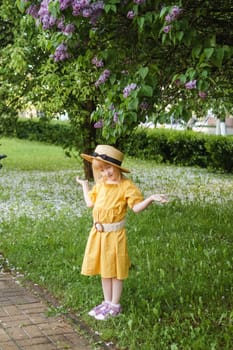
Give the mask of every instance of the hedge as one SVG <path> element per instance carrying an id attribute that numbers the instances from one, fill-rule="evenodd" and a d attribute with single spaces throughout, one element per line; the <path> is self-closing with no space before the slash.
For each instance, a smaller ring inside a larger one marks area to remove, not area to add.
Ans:
<path id="1" fill-rule="evenodd" d="M 118 140 L 122 150 L 129 156 L 145 159 L 155 160 L 159 163 L 164 163 L 187 166 L 197 166 L 216 170 L 229 173 L 233 172 L 233 136 L 215 136 L 194 132 L 190 130 L 184 131 L 180 131 L 164 129 L 146 129 L 138 127 L 131 135 L 124 139 Z M 83 133 L 82 130 L 77 131 L 73 131 L 70 126 L 69 122 L 45 121 L 38 119 L 23 119 L 13 120 L 11 124 L 7 118 L 1 118 L 0 136 L 17 137 L 22 139 L 26 139 L 46 142 L 69 147 L 77 144 L 76 139 L 78 134 L 80 138 Z"/>

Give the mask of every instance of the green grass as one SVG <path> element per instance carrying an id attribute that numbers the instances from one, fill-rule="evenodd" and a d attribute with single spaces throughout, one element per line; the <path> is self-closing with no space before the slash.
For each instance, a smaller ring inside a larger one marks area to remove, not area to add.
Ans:
<path id="1" fill-rule="evenodd" d="M 125 164 L 134 170 L 133 177 L 143 190 L 149 193 L 152 188 L 166 191 L 173 200 L 166 206 L 153 205 L 138 215 L 128 212 L 127 225 L 129 248 L 132 265 L 129 278 L 125 282 L 122 300 L 124 312 L 120 317 L 104 322 L 98 322 L 87 316 L 87 311 L 102 300 L 102 294 L 99 276 L 87 278 L 79 274 L 87 238 L 91 223 L 91 211 L 85 208 L 80 189 L 75 187 L 72 179 L 76 172 L 76 165 L 66 173 L 66 163 L 60 159 L 48 175 L 46 161 L 39 179 L 35 178 L 28 194 L 34 206 L 33 213 L 26 210 L 17 214 L 5 216 L 0 225 L 0 248 L 9 261 L 10 266 L 24 273 L 26 278 L 45 287 L 60 299 L 62 309 L 72 309 L 107 343 L 113 342 L 117 349 L 144 350 L 232 350 L 233 328 L 233 257 L 232 253 L 233 235 L 231 221 L 233 206 L 231 192 L 233 181 L 232 176 L 223 176 L 196 169 L 159 166 L 152 162 L 127 159 Z M 16 184 L 13 188 L 1 186 L 0 199 L 4 205 L 3 197 L 12 211 L 17 200 L 22 204 L 23 195 Z M 14 154 L 24 170 L 21 147 L 25 147 L 24 152 L 32 147 L 45 147 L 43 152 L 46 154 L 47 145 L 14 141 L 18 145 Z M 66 205 L 60 210 L 51 204 L 54 191 L 56 200 L 58 191 L 62 192 L 63 200 Z M 15 174 L 10 159 L 1 171 L 2 179 L 6 179 Z M 27 165 L 27 176 L 20 181 L 21 185 L 30 183 L 33 171 Z M 38 198 L 34 190 L 37 180 L 45 190 Z M 41 209 L 41 201 L 47 210 L 36 216 Z M 55 189 L 51 188 L 54 179 L 60 185 Z M 14 194 L 14 199 L 9 200 L 11 190 Z M 54 154 L 61 152 L 54 146 Z M 77 202 L 77 207 L 72 208 L 72 202 Z M 77 170 L 81 175 L 82 171 L 80 164 Z M 16 172 L 25 176 L 25 170 Z M 49 206 L 44 200 L 50 198 Z M 216 196 L 220 187 L 221 194 Z M 14 202 L 10 207 L 10 201 Z"/>
<path id="2" fill-rule="evenodd" d="M 74 157 L 68 157 L 65 152 L 61 147 L 42 143 L 35 142 L 16 139 L 2 138 L 0 141 L 0 154 L 6 154 L 8 157 L 1 162 L 9 169 L 28 170 L 42 170 L 47 171 L 63 169 L 75 169 L 80 162 Z"/>

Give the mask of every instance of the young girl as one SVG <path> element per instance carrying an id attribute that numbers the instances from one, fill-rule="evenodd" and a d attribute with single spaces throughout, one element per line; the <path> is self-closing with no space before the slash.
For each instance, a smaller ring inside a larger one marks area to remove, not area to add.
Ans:
<path id="1" fill-rule="evenodd" d="M 152 202 L 156 201 L 162 203 L 168 202 L 163 194 L 154 194 L 144 200 L 140 191 L 131 180 L 126 178 L 122 173 L 129 173 L 130 171 L 122 167 L 123 153 L 111 146 L 107 145 L 98 145 L 92 155 L 81 154 L 81 157 L 92 163 L 93 173 L 96 184 L 90 192 L 87 180 L 82 180 L 77 177 L 76 180 L 82 187 L 85 201 L 88 207 L 93 208 L 93 226 L 89 235 L 84 256 L 81 273 L 88 276 L 93 275 L 100 274 L 102 279 L 102 286 L 104 301 L 89 312 L 89 315 L 94 317 L 98 320 L 104 320 L 111 316 L 116 316 L 121 313 L 121 307 L 120 302 L 123 286 L 123 282 L 128 276 L 128 272 L 130 264 L 127 247 L 127 241 L 125 229 L 125 219 L 127 207 L 130 207 L 135 213 L 139 213 L 148 207 Z"/>

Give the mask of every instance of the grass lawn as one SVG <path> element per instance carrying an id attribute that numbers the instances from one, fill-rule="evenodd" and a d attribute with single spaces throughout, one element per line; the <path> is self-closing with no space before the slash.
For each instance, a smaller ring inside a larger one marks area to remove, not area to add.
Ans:
<path id="1" fill-rule="evenodd" d="M 80 186 L 76 186 L 74 179 L 76 175 L 83 175 L 82 163 L 80 159 L 68 158 L 60 147 L 12 139 L 1 139 L 0 153 L 5 153 L 9 157 L 2 161 L 3 167 L 0 171 L 0 250 L 7 257 L 10 266 L 18 271 L 23 272 L 26 278 L 45 287 L 62 301 L 58 311 L 71 309 L 100 336 L 103 342 L 114 345 L 117 349 L 141 350 L 232 350 L 233 328 L 233 259 L 232 251 L 233 233 L 231 221 L 233 209 L 233 176 L 216 174 L 201 169 L 158 165 L 154 162 L 125 158 L 124 166 L 133 170 L 131 176 L 145 194 L 160 192 L 167 193 L 171 202 L 165 206 L 154 204 L 138 215 L 128 212 L 127 226 L 129 249 L 132 265 L 129 278 L 125 283 L 122 300 L 123 314 L 117 318 L 102 322 L 94 320 L 87 315 L 88 310 L 103 300 L 99 277 L 87 277 L 80 275 L 80 268 L 88 234 L 91 227 L 91 211 L 85 207 Z M 93 348 L 98 348 L 98 344 L 93 344 Z"/>

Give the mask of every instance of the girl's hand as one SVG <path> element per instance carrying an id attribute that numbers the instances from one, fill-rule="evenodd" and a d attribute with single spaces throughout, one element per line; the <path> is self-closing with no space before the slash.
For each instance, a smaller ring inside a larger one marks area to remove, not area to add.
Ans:
<path id="1" fill-rule="evenodd" d="M 76 182 L 81 185 L 84 186 L 88 184 L 88 180 L 86 180 L 80 179 L 77 175 L 76 180 Z"/>
<path id="2" fill-rule="evenodd" d="M 165 203 L 169 202 L 169 201 L 166 196 L 167 195 L 161 194 L 155 194 L 150 197 L 152 201 L 154 201 L 162 203 L 162 204 Z"/>

